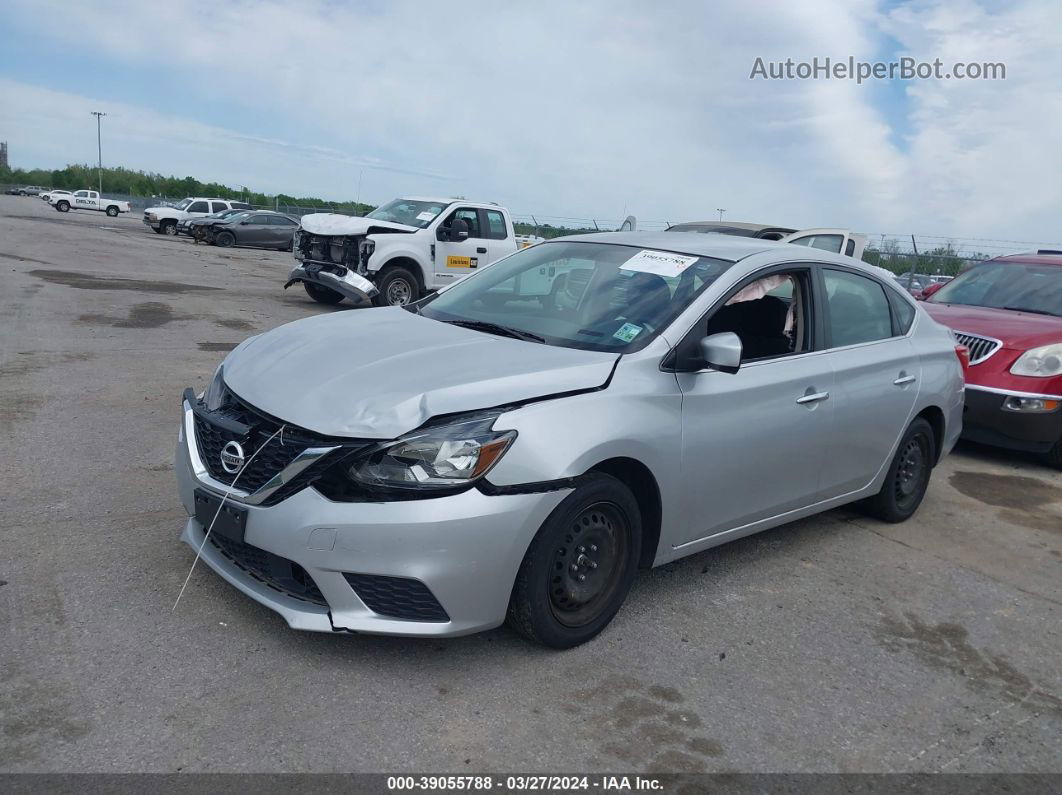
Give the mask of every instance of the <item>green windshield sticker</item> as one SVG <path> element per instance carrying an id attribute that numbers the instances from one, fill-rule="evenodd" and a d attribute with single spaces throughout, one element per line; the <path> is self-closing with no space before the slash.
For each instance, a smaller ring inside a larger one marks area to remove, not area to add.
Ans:
<path id="1" fill-rule="evenodd" d="M 612 336 L 626 343 L 630 343 L 636 338 L 643 328 L 631 323 L 624 323 Z"/>

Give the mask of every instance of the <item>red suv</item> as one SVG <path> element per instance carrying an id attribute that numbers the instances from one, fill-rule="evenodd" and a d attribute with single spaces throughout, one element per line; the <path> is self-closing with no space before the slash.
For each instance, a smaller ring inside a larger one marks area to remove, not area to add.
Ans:
<path id="1" fill-rule="evenodd" d="M 934 319 L 952 329 L 959 341 L 969 349 L 970 365 L 967 372 L 963 437 L 977 442 L 1043 454 L 1051 465 L 1062 469 L 1062 250 L 998 257 L 975 266 L 933 293 L 923 305 Z"/>

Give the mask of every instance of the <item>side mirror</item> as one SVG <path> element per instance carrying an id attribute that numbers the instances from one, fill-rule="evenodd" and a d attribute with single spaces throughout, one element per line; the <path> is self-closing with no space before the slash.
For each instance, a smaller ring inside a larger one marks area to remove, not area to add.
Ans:
<path id="1" fill-rule="evenodd" d="M 704 363 L 716 370 L 728 373 L 736 373 L 740 368 L 742 353 L 742 343 L 738 335 L 732 332 L 721 332 L 702 338 L 699 342 L 699 350 Z"/>
<path id="2" fill-rule="evenodd" d="M 470 227 L 468 221 L 460 218 L 452 221 L 449 227 L 441 225 L 437 230 L 437 239 L 441 241 L 461 242 L 469 238 Z"/>

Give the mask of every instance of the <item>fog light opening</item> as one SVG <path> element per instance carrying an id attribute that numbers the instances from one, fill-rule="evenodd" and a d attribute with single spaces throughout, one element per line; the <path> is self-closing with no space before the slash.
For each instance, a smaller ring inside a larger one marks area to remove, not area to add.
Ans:
<path id="1" fill-rule="evenodd" d="M 1041 413 L 1050 412 L 1056 410 L 1062 401 L 1039 398 L 1010 396 L 1004 401 L 1003 409 L 1007 411 L 1027 413 Z"/>

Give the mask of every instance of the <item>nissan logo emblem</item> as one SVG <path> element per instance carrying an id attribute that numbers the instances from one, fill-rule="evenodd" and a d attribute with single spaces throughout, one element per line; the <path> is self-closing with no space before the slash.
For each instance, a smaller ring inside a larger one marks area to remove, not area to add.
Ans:
<path id="1" fill-rule="evenodd" d="M 225 472 L 232 474 L 238 473 L 243 466 L 245 461 L 244 451 L 241 445 L 235 441 L 229 441 L 224 446 L 220 454 L 220 459 L 221 465 Z"/>

